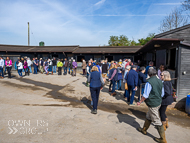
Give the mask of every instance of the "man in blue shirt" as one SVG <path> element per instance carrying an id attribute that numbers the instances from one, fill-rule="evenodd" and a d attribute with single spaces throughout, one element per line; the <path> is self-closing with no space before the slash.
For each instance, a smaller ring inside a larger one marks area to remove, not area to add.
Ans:
<path id="1" fill-rule="evenodd" d="M 132 68 L 129 72 L 127 76 L 125 76 L 126 82 L 127 80 L 128 90 L 128 95 L 129 95 L 127 99 L 128 102 L 130 102 L 129 106 L 130 104 L 130 106 L 134 105 L 133 103 L 135 94 L 137 90 L 138 80 L 138 73 L 136 71 L 137 67 L 138 66 L 134 65 L 130 68 Z M 130 93 L 132 90 L 132 94 L 130 98 Z"/>
<path id="2" fill-rule="evenodd" d="M 164 128 L 160 119 L 159 113 L 159 109 L 161 105 L 162 99 L 162 98 L 164 95 L 164 89 L 162 81 L 156 77 L 157 72 L 156 71 L 156 70 L 152 68 L 148 70 L 148 74 L 150 77 L 145 85 L 144 93 L 142 98 L 140 102 L 137 102 L 137 105 L 140 105 L 144 100 L 148 107 L 148 111 L 146 115 L 146 119 L 143 128 L 139 127 L 137 130 L 146 135 L 147 133 L 147 131 L 151 123 L 153 123 L 158 131 L 160 138 L 154 138 L 155 141 L 162 143 L 167 143 L 165 136 L 165 133 Z"/>

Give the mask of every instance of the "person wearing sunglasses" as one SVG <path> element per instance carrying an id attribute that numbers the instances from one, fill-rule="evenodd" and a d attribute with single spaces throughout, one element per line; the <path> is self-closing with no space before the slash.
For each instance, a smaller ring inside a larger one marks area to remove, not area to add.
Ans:
<path id="1" fill-rule="evenodd" d="M 172 95 L 173 91 L 172 90 L 172 86 L 170 74 L 168 71 L 164 71 L 160 74 L 161 78 L 162 82 L 163 80 L 164 92 L 164 96 L 162 97 L 162 101 L 161 106 L 159 110 L 160 115 L 163 126 L 164 126 L 164 130 L 169 127 L 168 123 L 168 119 L 165 112 L 166 112 L 167 106 L 173 103 L 173 99 Z"/>

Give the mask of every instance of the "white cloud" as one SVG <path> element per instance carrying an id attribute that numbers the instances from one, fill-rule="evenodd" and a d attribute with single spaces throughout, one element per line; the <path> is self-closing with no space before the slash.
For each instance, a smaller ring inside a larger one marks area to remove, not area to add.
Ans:
<path id="1" fill-rule="evenodd" d="M 123 15 L 108 15 L 110 14 L 105 15 L 101 14 L 102 15 L 80 15 L 83 16 L 96 17 L 144 17 L 149 16 L 147 17 L 152 16 L 165 16 L 168 14 L 154 14 L 140 15 L 135 15 L 131 14 Z"/>
<path id="2" fill-rule="evenodd" d="M 154 5 L 181 5 L 181 3 L 154 3 Z"/>
<path id="3" fill-rule="evenodd" d="M 102 4 L 107 0 L 101 0 L 95 4 L 93 5 L 96 6 L 97 6 Z"/>

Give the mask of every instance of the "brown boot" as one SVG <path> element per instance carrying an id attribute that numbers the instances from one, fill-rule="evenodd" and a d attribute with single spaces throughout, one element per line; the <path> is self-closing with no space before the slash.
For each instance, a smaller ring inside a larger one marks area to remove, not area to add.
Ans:
<path id="1" fill-rule="evenodd" d="M 46 75 L 49 75 L 49 73 L 48 71 Z"/>
<path id="2" fill-rule="evenodd" d="M 170 127 L 169 126 L 168 122 L 168 118 L 166 118 L 166 128 Z"/>
<path id="3" fill-rule="evenodd" d="M 110 96 L 115 96 L 116 94 L 116 92 L 114 92 L 110 94 L 112 95 Z"/>
<path id="4" fill-rule="evenodd" d="M 52 74 L 53 76 L 53 72 L 52 70 Z"/>
<path id="5" fill-rule="evenodd" d="M 165 133 L 163 125 L 159 126 L 156 126 L 157 129 L 160 136 L 160 138 L 154 138 L 154 140 L 160 143 L 167 143 L 165 135 Z"/>
<path id="6" fill-rule="evenodd" d="M 151 120 L 146 119 L 144 124 L 143 128 L 140 127 L 136 129 L 145 135 L 147 134 L 147 131 L 151 123 Z"/>
<path id="7" fill-rule="evenodd" d="M 162 121 L 163 126 L 164 128 L 164 130 L 165 132 L 167 127 L 166 126 L 166 121 Z"/>

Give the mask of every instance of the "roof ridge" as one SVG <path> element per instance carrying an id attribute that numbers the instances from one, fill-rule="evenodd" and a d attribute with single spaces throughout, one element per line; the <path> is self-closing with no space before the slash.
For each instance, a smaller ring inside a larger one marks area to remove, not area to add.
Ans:
<path id="1" fill-rule="evenodd" d="M 184 29 L 190 28 L 190 24 L 188 24 L 183 26 L 167 31 L 156 35 L 155 34 L 154 38 L 158 38 L 162 36 L 176 32 Z"/>

